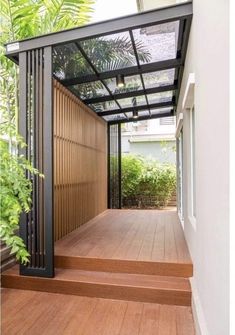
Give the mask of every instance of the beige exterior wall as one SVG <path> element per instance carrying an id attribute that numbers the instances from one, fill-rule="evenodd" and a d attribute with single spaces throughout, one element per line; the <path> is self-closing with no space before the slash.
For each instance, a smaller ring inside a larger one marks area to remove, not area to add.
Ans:
<path id="1" fill-rule="evenodd" d="M 229 46 L 229 16 L 228 1 L 193 0 L 193 20 L 178 108 L 178 112 L 184 112 L 183 127 L 183 133 L 184 141 L 183 145 L 184 157 L 183 163 L 184 173 L 183 195 L 184 223 L 185 234 L 191 254 L 194 266 L 194 277 L 192 281 L 195 317 L 198 325 L 198 334 L 207 335 L 229 335 L 229 188 Z M 196 162 L 196 220 L 191 219 L 190 204 L 191 191 L 190 182 L 191 178 L 190 135 L 190 124 L 189 111 L 182 108 L 182 104 L 188 79 L 190 72 L 195 74 L 194 104 L 195 108 Z"/>

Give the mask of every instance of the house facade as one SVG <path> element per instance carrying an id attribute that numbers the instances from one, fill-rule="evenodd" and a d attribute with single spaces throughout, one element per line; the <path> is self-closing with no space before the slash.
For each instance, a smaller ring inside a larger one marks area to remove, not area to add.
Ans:
<path id="1" fill-rule="evenodd" d="M 182 83 L 177 111 L 177 129 L 176 133 L 178 152 L 178 183 L 178 193 L 179 215 L 183 225 L 185 235 L 194 265 L 194 276 L 191 281 L 193 294 L 193 305 L 198 334 L 207 335 L 214 335 L 229 334 L 229 5 L 229 1 L 193 0 L 193 18 Z M 139 0 L 138 5 L 140 10 L 152 9 L 164 5 L 172 5 L 181 1 L 165 1 Z"/>
<path id="2" fill-rule="evenodd" d="M 122 128 L 122 154 L 131 154 L 138 155 L 149 158 L 154 159 L 162 163 L 167 163 L 176 164 L 176 152 L 175 129 L 175 117 L 173 116 L 171 117 L 153 120 L 148 120 L 140 122 L 128 123 Z"/>

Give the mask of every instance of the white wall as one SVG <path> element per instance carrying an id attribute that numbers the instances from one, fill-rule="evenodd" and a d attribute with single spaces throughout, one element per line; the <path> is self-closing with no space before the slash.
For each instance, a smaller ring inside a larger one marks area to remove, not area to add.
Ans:
<path id="1" fill-rule="evenodd" d="M 188 205 L 189 191 L 189 170 L 190 166 L 189 145 L 189 117 L 188 112 L 184 111 L 184 201 L 184 221 L 185 233 L 194 265 L 194 278 L 192 282 L 193 292 L 202 335 L 229 335 L 229 329 L 229 194 L 229 53 L 228 46 L 229 34 L 228 30 L 229 14 L 228 1 L 224 0 L 217 1 L 213 0 L 193 0 L 193 20 L 187 57 L 178 108 L 178 114 L 181 110 L 182 102 L 189 73 L 195 73 L 196 162 L 196 230 L 192 225 L 189 216 Z"/>

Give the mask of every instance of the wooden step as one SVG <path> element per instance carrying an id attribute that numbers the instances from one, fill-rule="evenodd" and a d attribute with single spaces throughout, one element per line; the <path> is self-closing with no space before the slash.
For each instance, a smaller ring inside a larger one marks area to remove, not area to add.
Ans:
<path id="1" fill-rule="evenodd" d="M 56 274 L 54 278 L 45 278 L 39 277 L 19 276 L 17 267 L 8 270 L 2 274 L 2 287 L 29 290 L 42 291 L 46 292 L 67 294 L 83 296 L 123 300 L 157 303 L 163 304 L 187 306 L 191 306 L 191 290 L 189 280 L 185 278 L 166 277 L 164 276 L 118 273 L 90 271 L 67 269 L 57 269 Z"/>
<path id="2" fill-rule="evenodd" d="M 70 269 L 85 270 L 90 271 L 117 272 L 135 274 L 140 274 L 155 275 L 166 276 L 181 277 L 188 278 L 193 276 L 193 267 L 192 263 L 176 263 L 164 262 L 142 261 L 115 259 L 96 258 L 90 257 L 69 256 L 59 255 L 55 255 L 55 267 L 59 268 Z"/>

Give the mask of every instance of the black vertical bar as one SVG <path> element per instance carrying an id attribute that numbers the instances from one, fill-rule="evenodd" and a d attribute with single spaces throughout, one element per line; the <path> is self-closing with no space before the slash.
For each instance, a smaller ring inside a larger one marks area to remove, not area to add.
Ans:
<path id="1" fill-rule="evenodd" d="M 53 130 L 53 97 L 52 74 L 52 47 L 49 46 L 44 48 L 44 85 L 43 89 L 44 103 L 43 131 L 44 131 L 43 138 L 44 167 L 45 184 L 44 189 L 44 209 L 45 231 L 45 263 L 47 276 L 54 277 L 54 245 L 53 222 L 54 218 L 53 211 L 53 204 L 54 206 L 53 197 Z"/>
<path id="2" fill-rule="evenodd" d="M 39 52 L 39 65 L 38 63 L 39 69 L 39 115 L 38 124 L 39 124 L 38 128 L 39 134 L 38 138 L 39 148 L 38 147 L 39 153 L 39 171 L 43 173 L 43 155 L 42 144 L 43 136 L 42 138 L 43 131 L 42 127 L 43 113 L 43 49 L 40 49 Z M 40 228 L 39 226 L 40 232 L 40 266 L 44 268 L 44 230 L 43 225 L 44 221 L 43 210 L 43 183 L 42 179 L 39 179 L 38 190 L 39 188 L 39 195 L 38 193 L 39 201 L 39 207 L 38 211 L 39 213 L 39 217 L 38 217 Z"/>
<path id="3" fill-rule="evenodd" d="M 39 168 L 39 158 L 40 154 L 39 147 L 39 112 L 40 114 L 39 107 L 39 92 L 40 94 L 39 87 L 39 50 L 36 50 L 35 53 L 35 106 L 34 127 L 34 141 L 36 149 L 34 152 L 34 165 L 38 170 Z M 40 231 L 39 227 L 40 223 L 39 218 L 39 183 L 38 176 L 34 176 L 35 198 L 35 210 L 36 226 L 36 259 L 37 267 L 40 267 Z"/>
<path id="4" fill-rule="evenodd" d="M 121 135 L 121 125 L 119 122 L 118 127 L 118 135 L 117 133 L 118 139 L 118 208 L 121 209 L 122 207 L 122 192 L 121 181 L 122 177 L 121 168 Z"/>
<path id="5" fill-rule="evenodd" d="M 111 207 L 111 193 L 110 186 L 111 188 L 110 181 L 111 183 L 110 178 L 110 126 L 111 125 L 107 124 L 107 201 L 108 209 L 112 208 Z"/>
<path id="6" fill-rule="evenodd" d="M 26 143 L 27 143 L 27 53 L 23 52 L 19 54 L 19 65 L 20 69 L 19 74 L 19 90 L 21 94 L 19 96 L 19 132 L 20 134 L 23 138 Z M 19 232 L 20 237 L 21 237 L 26 245 L 27 248 L 28 244 L 28 239 L 27 218 L 27 214 L 23 212 L 20 217 Z M 26 147 L 22 148 L 19 148 L 19 153 L 25 156 L 26 158 Z M 21 275 L 25 267 L 21 263 L 20 268 L 20 273 Z"/>
<path id="7" fill-rule="evenodd" d="M 36 111 L 37 113 L 36 106 L 36 99 L 37 95 L 36 86 L 36 75 L 35 60 L 36 52 L 34 49 L 32 52 L 32 122 L 31 126 L 32 136 L 32 149 L 31 153 L 32 157 L 32 164 L 36 167 L 37 148 L 36 145 L 36 116 L 37 118 Z M 37 240 L 37 203 L 36 198 L 37 196 L 36 179 L 35 175 L 32 175 L 33 193 L 33 206 L 32 210 L 33 222 L 32 228 L 33 226 L 33 234 L 32 238 L 33 244 L 33 264 L 35 268 L 37 265 L 36 248 L 37 248 L 36 244 Z"/>
<path id="8" fill-rule="evenodd" d="M 31 122 L 32 114 L 31 116 L 32 110 L 32 84 L 31 86 L 32 80 L 32 58 L 31 51 L 27 51 L 27 80 L 26 85 L 27 89 L 26 91 L 27 95 L 26 99 L 27 99 L 26 115 L 27 121 L 27 136 L 26 140 L 27 148 L 26 157 L 31 163 Z M 30 259 L 30 265 L 31 267 L 33 263 L 32 250 L 32 215 L 31 210 L 27 215 L 28 238 L 28 250 L 31 256 Z M 30 181 L 31 176 L 31 172 L 27 171 L 27 177 Z M 31 207 L 32 209 L 32 204 Z"/>

